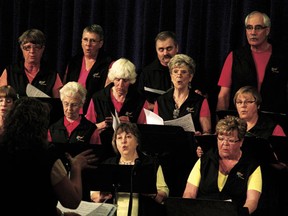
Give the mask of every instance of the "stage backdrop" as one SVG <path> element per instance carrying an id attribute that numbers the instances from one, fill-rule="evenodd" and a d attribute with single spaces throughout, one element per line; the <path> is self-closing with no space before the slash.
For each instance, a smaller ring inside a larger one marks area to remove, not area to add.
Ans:
<path id="1" fill-rule="evenodd" d="M 18 37 L 26 30 L 30 28 L 37 28 L 43 31 L 47 37 L 47 43 L 44 58 L 63 75 L 67 62 L 80 48 L 82 31 L 85 26 L 95 23 L 101 25 L 105 32 L 104 49 L 115 58 L 125 57 L 134 62 L 138 70 L 156 57 L 155 52 L 154 39 L 158 32 L 165 30 L 170 30 L 175 32 L 179 41 L 180 52 L 187 54 L 195 59 L 197 67 L 197 76 L 194 84 L 203 90 L 208 92 L 211 111 L 215 109 L 218 90 L 217 83 L 224 60 L 229 51 L 246 43 L 244 23 L 245 16 L 255 9 L 266 13 L 271 17 L 272 25 L 270 38 L 275 42 L 282 44 L 283 49 L 288 49 L 288 0 L 283 0 L 0 0 L 0 70 L 2 71 L 6 65 L 17 61 L 21 55 L 21 51 L 17 42 Z"/>

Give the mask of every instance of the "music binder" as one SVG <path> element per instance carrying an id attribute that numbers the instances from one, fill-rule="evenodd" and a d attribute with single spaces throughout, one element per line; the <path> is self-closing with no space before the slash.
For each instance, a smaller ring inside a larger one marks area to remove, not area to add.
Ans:
<path id="1" fill-rule="evenodd" d="M 239 216 L 237 207 L 234 203 L 229 201 L 215 200 L 195 199 L 175 197 L 168 197 L 165 202 L 166 215 L 169 216 Z"/>

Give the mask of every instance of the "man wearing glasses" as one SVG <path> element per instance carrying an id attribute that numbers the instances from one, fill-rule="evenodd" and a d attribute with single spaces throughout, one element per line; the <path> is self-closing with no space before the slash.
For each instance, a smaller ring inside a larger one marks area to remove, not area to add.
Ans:
<path id="1" fill-rule="evenodd" d="M 219 78 L 218 85 L 221 87 L 218 95 L 217 110 L 235 109 L 233 102 L 233 97 L 239 88 L 246 85 L 255 86 L 261 94 L 263 100 L 261 106 L 262 110 L 280 113 L 287 113 L 287 90 L 286 92 L 288 66 L 287 61 L 275 44 L 272 50 L 272 45 L 268 40 L 271 25 L 270 18 L 264 13 L 258 11 L 254 11 L 246 16 L 245 21 L 246 34 L 248 45 L 230 52 L 226 59 Z"/>
<path id="2" fill-rule="evenodd" d="M 44 93 L 51 97 L 59 98 L 59 90 L 63 85 L 61 79 L 59 75 L 56 71 L 49 68 L 47 63 L 42 60 L 42 56 L 45 49 L 46 38 L 43 32 L 37 29 L 29 29 L 22 34 L 18 39 L 23 56 L 24 60 L 12 65 L 8 66 L 3 72 L 0 78 L 0 86 L 9 85 L 13 87 L 16 91 L 19 96 L 26 96 L 26 88 L 29 83 Z"/>

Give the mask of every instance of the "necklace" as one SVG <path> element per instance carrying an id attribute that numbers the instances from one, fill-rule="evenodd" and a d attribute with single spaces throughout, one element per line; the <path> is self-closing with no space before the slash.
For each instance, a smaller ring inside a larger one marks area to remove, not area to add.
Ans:
<path id="1" fill-rule="evenodd" d="M 120 160 L 119 163 L 119 165 L 134 165 L 134 161 L 128 161 Z"/>

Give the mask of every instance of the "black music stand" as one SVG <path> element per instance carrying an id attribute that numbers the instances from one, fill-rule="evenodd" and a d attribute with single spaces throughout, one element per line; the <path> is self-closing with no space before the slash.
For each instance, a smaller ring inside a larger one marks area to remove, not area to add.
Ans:
<path id="1" fill-rule="evenodd" d="M 168 197 L 165 202 L 166 214 L 168 216 L 238 216 L 238 211 L 237 206 L 233 203 L 228 201 L 212 200 L 196 199 L 172 197 Z"/>
<path id="2" fill-rule="evenodd" d="M 134 170 L 135 167 L 131 165 L 126 165 L 104 164 L 99 164 L 96 169 L 85 170 L 81 173 L 83 173 L 83 182 L 85 185 L 85 189 L 89 191 L 96 191 L 109 192 L 114 194 L 114 204 L 117 204 L 117 192 L 131 192 L 131 176 L 133 176 L 133 193 L 153 194 L 157 193 L 156 183 L 156 179 L 155 164 L 144 164 L 140 165 Z"/>
<path id="3" fill-rule="evenodd" d="M 280 162 L 284 163 L 288 165 L 288 137 L 276 136 L 270 136 L 268 139 L 268 140 L 270 143 L 272 148 L 275 153 L 278 160 Z"/>
<path id="4" fill-rule="evenodd" d="M 194 134 L 190 132 L 186 132 L 183 128 L 179 126 L 163 125 L 158 125 L 138 124 L 138 127 L 141 133 L 142 141 L 141 150 L 148 154 L 156 157 L 162 167 L 165 180 L 170 190 L 169 194 L 172 196 L 182 196 L 184 190 L 186 185 L 186 182 L 191 170 L 197 159 L 195 143 L 194 142 Z"/>

